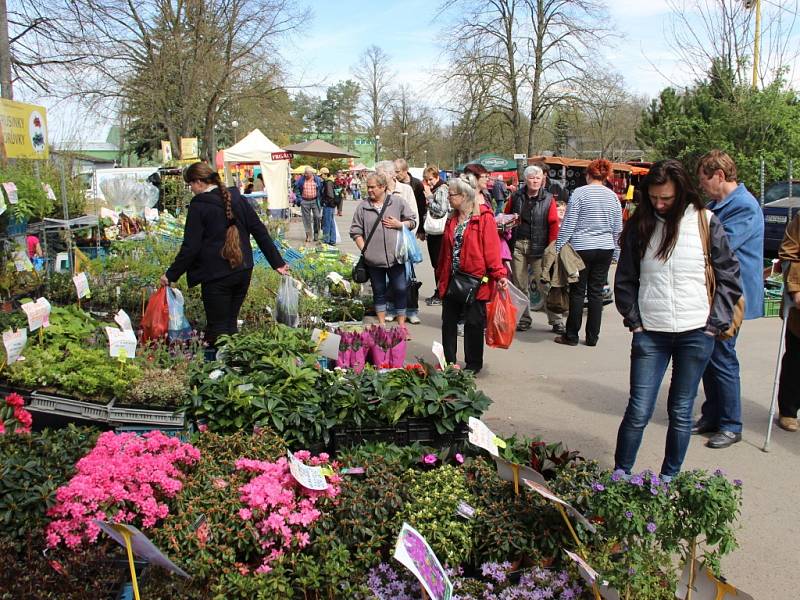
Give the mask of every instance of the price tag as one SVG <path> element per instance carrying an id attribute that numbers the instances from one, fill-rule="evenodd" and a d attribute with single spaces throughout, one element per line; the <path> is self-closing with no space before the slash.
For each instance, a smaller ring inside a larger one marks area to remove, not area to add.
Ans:
<path id="1" fill-rule="evenodd" d="M 55 193 L 53 189 L 49 184 L 45 183 L 43 183 L 43 188 L 45 191 L 48 199 L 54 201 L 57 199 Z"/>
<path id="2" fill-rule="evenodd" d="M 109 356 L 123 359 L 135 357 L 137 344 L 137 339 L 133 331 L 125 331 L 112 327 L 106 327 L 105 330 L 109 340 Z"/>
<path id="3" fill-rule="evenodd" d="M 121 329 L 124 331 L 133 331 L 131 320 L 127 314 L 124 310 L 120 309 L 115 315 L 114 318 L 115 322 L 120 325 Z M 119 288 L 116 289 L 119 290 Z"/>
<path id="4" fill-rule="evenodd" d="M 343 285 L 343 286 L 348 294 L 352 293 L 352 287 L 351 282 L 347 280 L 340 274 L 336 272 L 331 272 L 327 275 L 327 279 L 328 279 L 334 283 Z"/>
<path id="5" fill-rule="evenodd" d="M 81 272 L 74 276 L 73 280 L 76 290 L 78 299 L 87 298 L 91 297 L 88 279 L 85 272 Z"/>
<path id="6" fill-rule="evenodd" d="M 15 331 L 10 330 L 3 333 L 3 343 L 6 350 L 7 358 L 7 364 L 10 365 L 17 361 L 20 357 L 23 350 L 27 342 L 27 329 L 23 328 Z"/>
<path id="7" fill-rule="evenodd" d="M 499 456 L 497 440 L 499 439 L 483 422 L 473 417 L 469 417 L 468 426 L 470 430 L 468 438 L 470 443 L 486 450 L 495 457 Z"/>
<path id="8" fill-rule="evenodd" d="M 432 351 L 438 362 L 441 369 L 444 370 L 446 366 L 446 362 L 443 347 L 441 343 L 435 340 L 432 345 Z"/>
<path id="9" fill-rule="evenodd" d="M 341 340 L 341 336 L 333 333 L 315 328 L 312 332 L 312 340 L 317 346 L 317 351 L 323 356 L 334 361 L 338 359 Z"/>
<path id="10" fill-rule="evenodd" d="M 293 455 L 289 450 L 288 455 L 290 471 L 294 478 L 304 487 L 314 490 L 325 490 L 329 487 L 322 472 L 321 467 L 317 466 L 307 466 L 297 459 Z"/>
<path id="11" fill-rule="evenodd" d="M 468 520 L 472 520 L 475 515 L 476 509 L 471 506 L 467 503 L 462 500 L 457 507 L 456 512 L 458 515 Z"/>
<path id="12" fill-rule="evenodd" d="M 35 331 L 41 327 L 46 329 L 49 325 L 49 317 L 51 309 L 51 305 L 45 298 L 41 297 L 34 302 L 30 302 L 23 304 L 21 308 L 25 313 L 28 319 L 28 328 L 31 332 Z"/>
<path id="13" fill-rule="evenodd" d="M 18 204 L 18 195 L 17 186 L 12 182 L 6 182 L 2 184 L 2 185 L 6 192 L 10 204 Z"/>

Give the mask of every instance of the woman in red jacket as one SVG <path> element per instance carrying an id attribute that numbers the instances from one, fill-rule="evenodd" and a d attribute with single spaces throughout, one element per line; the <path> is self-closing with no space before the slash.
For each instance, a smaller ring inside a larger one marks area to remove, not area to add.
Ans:
<path id="1" fill-rule="evenodd" d="M 497 285 L 501 290 L 507 287 L 506 271 L 500 259 L 500 244 L 493 212 L 490 207 L 477 201 L 476 183 L 470 181 L 472 174 L 448 181 L 448 198 L 452 211 L 445 227 L 437 269 L 438 289 L 442 302 L 442 341 L 446 362 L 456 363 L 458 321 L 464 319 L 464 344 L 465 368 L 477 374 L 483 367 L 483 339 L 486 317 L 486 303 L 491 297 Z M 465 299 L 463 293 L 457 293 L 456 286 L 457 281 L 451 282 L 457 276 L 458 281 L 469 280 L 468 275 L 481 280 L 473 296 Z"/>

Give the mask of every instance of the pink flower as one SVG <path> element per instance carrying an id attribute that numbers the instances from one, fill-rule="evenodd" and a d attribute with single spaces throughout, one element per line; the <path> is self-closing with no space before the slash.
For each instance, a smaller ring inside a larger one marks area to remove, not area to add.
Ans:
<path id="1" fill-rule="evenodd" d="M 246 521 L 251 519 L 252 515 L 252 513 L 249 509 L 245 508 L 243 508 L 238 511 L 238 513 L 241 519 Z"/>
<path id="2" fill-rule="evenodd" d="M 7 405 L 11 407 L 22 407 L 24 404 L 24 399 L 19 394 L 15 393 L 10 393 L 12 394 L 7 395 L 5 399 Z"/>
<path id="3" fill-rule="evenodd" d="M 423 462 L 430 465 L 435 464 L 438 460 L 437 456 L 434 454 L 428 454 L 423 457 Z"/>
<path id="4" fill-rule="evenodd" d="M 457 463 L 462 464 L 463 464 L 464 460 L 464 458 L 462 454 L 458 453 L 455 454 L 455 459 Z"/>
<path id="5" fill-rule="evenodd" d="M 198 431 L 202 433 L 206 432 L 208 429 L 208 428 L 207 424 L 201 423 L 202 424 L 198 424 Z"/>

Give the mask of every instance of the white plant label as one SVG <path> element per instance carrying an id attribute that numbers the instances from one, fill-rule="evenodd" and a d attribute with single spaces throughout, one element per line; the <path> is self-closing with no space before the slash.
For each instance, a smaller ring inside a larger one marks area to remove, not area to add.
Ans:
<path id="1" fill-rule="evenodd" d="M 133 331 L 131 320 L 127 314 L 124 310 L 120 309 L 114 316 L 114 321 L 121 326 L 122 331 Z"/>
<path id="2" fill-rule="evenodd" d="M 11 182 L 6 182 L 2 184 L 2 185 L 6 192 L 10 204 L 18 204 L 18 192 L 15 183 Z"/>
<path id="3" fill-rule="evenodd" d="M 92 520 L 96 525 L 125 549 L 127 546 L 122 531 L 129 535 L 131 544 L 131 550 L 134 555 L 146 560 L 147 562 L 158 565 L 167 570 L 188 579 L 190 577 L 187 573 L 177 566 L 157 547 L 152 543 L 146 535 L 133 526 L 128 524 L 117 524 L 96 520 Z"/>
<path id="4" fill-rule="evenodd" d="M 341 339 L 341 336 L 336 334 L 318 329 L 315 328 L 312 332 L 312 340 L 317 346 L 317 351 L 323 356 L 332 360 L 337 360 L 338 358 Z"/>
<path id="5" fill-rule="evenodd" d="M 406 567 L 419 581 L 424 588 L 431 600 L 450 600 L 453 592 L 453 586 L 448 577 L 446 572 L 430 546 L 421 534 L 409 524 L 404 522 L 397 540 L 393 557 Z"/>
<path id="6" fill-rule="evenodd" d="M 294 478 L 304 487 L 314 490 L 327 490 L 328 484 L 322 472 L 321 466 L 309 466 L 304 464 L 299 460 L 295 458 L 289 450 L 288 455 L 290 471 Z"/>
<path id="7" fill-rule="evenodd" d="M 7 358 L 7 364 L 10 365 L 14 363 L 19 359 L 24 348 L 27 342 L 27 329 L 22 328 L 15 331 L 10 330 L 3 333 L 3 343 L 6 350 Z"/>
<path id="8" fill-rule="evenodd" d="M 31 271 L 35 270 L 32 263 L 26 252 L 22 251 L 14 253 L 14 261 L 15 267 L 17 272 Z"/>
<path id="9" fill-rule="evenodd" d="M 91 296 L 88 279 L 85 272 L 81 272 L 74 276 L 73 280 L 76 290 L 78 299 L 89 297 Z"/>
<path id="10" fill-rule="evenodd" d="M 352 291 L 352 287 L 351 282 L 347 280 L 340 274 L 336 272 L 331 272 L 327 275 L 327 279 L 336 284 L 344 285 L 343 286 L 349 295 Z"/>
<path id="11" fill-rule="evenodd" d="M 524 484 L 532 490 L 538 493 L 545 498 L 560 504 L 566 509 L 566 511 L 582 524 L 586 529 L 594 533 L 596 529 L 580 512 L 567 502 L 557 496 L 547 487 L 543 484 L 534 482 L 526 479 L 523 479 Z"/>
<path id="12" fill-rule="evenodd" d="M 435 340 L 432 345 L 432 352 L 438 361 L 440 367 L 443 371 L 446 367 L 446 362 L 443 347 L 441 343 Z"/>
<path id="13" fill-rule="evenodd" d="M 106 327 L 105 330 L 109 340 L 109 355 L 112 357 L 134 358 L 136 353 L 137 339 L 133 331 L 125 331 L 112 327 Z"/>
<path id="14" fill-rule="evenodd" d="M 481 448 L 486 450 L 495 457 L 499 456 L 499 452 L 498 447 L 495 441 L 498 437 L 481 421 L 473 417 L 469 417 L 468 426 L 470 430 L 468 438 L 470 443 Z"/>
<path id="15" fill-rule="evenodd" d="M 43 187 L 46 193 L 48 199 L 54 201 L 57 199 L 55 193 L 53 189 L 49 184 L 45 183 L 43 183 Z"/>
<path id="16" fill-rule="evenodd" d="M 41 327 L 46 328 L 49 326 L 49 317 L 51 309 L 51 305 L 45 298 L 41 297 L 34 302 L 30 302 L 22 305 L 22 309 L 26 314 L 28 321 L 28 328 L 31 332 L 35 331 Z"/>

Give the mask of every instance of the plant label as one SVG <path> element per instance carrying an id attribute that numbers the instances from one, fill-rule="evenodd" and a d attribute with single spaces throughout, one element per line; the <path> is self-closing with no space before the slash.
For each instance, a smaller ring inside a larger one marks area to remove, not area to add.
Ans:
<path id="1" fill-rule="evenodd" d="M 133 331 L 125 331 L 112 327 L 104 327 L 109 340 L 109 356 L 117 358 L 131 358 L 135 357 L 137 344 L 137 338 Z"/>
<path id="2" fill-rule="evenodd" d="M 150 222 L 157 221 L 159 218 L 159 214 L 157 208 L 152 208 L 144 207 L 144 213 L 145 219 Z"/>
<path id="3" fill-rule="evenodd" d="M 443 371 L 446 367 L 446 361 L 442 344 L 438 341 L 434 341 L 432 345 L 432 352 L 437 360 L 440 367 Z"/>
<path id="4" fill-rule="evenodd" d="M 468 520 L 472 520 L 474 518 L 476 510 L 466 502 L 461 501 L 456 509 L 456 513 L 460 516 Z"/>
<path id="5" fill-rule="evenodd" d="M 49 325 L 49 317 L 51 309 L 51 305 L 45 298 L 41 297 L 34 302 L 30 302 L 23 304 L 21 308 L 26 314 L 28 321 L 28 328 L 31 332 L 35 331 L 41 327 L 46 329 Z"/>
<path id="6" fill-rule="evenodd" d="M 250 391 L 254 389 L 255 385 L 251 383 L 248 383 L 244 384 L 240 384 L 237 386 L 237 390 L 241 393 L 245 393 Z"/>
<path id="7" fill-rule="evenodd" d="M 14 253 L 14 261 L 15 267 L 17 272 L 29 272 L 35 270 L 32 263 L 26 252 L 22 251 Z"/>
<path id="8" fill-rule="evenodd" d="M 317 466 L 307 466 L 297 459 L 293 455 L 289 450 L 288 455 L 290 471 L 294 478 L 304 487 L 314 490 L 325 490 L 329 487 L 322 472 L 321 467 Z"/>
<path id="9" fill-rule="evenodd" d="M 499 456 L 498 446 L 496 443 L 497 436 L 481 421 L 473 417 L 469 417 L 468 426 L 470 430 L 468 438 L 470 443 L 481 448 L 486 450 L 495 457 Z"/>
<path id="10" fill-rule="evenodd" d="M 52 201 L 54 201 L 57 199 L 54 191 L 51 185 L 46 183 L 43 183 L 43 188 L 45 191 L 48 199 Z"/>
<path id="11" fill-rule="evenodd" d="M 524 484 L 532 490 L 538 493 L 545 498 L 562 505 L 567 512 L 568 512 L 588 530 L 594 533 L 596 528 L 576 509 L 568 503 L 557 496 L 543 483 L 537 483 L 523 478 Z"/>
<path id="12" fill-rule="evenodd" d="M 16 185 L 12 182 L 4 182 L 2 185 L 7 194 L 8 198 L 10 204 L 17 204 L 19 199 Z"/>
<path id="13" fill-rule="evenodd" d="M 122 532 L 125 531 L 130 537 L 131 548 L 134 555 L 152 564 L 158 565 L 167 570 L 188 579 L 192 578 L 188 574 L 175 564 L 160 550 L 151 542 L 147 536 L 132 525 L 126 524 L 120 524 L 104 522 L 99 520 L 92 520 L 99 528 L 123 547 L 126 548 L 125 540 Z"/>
<path id="14" fill-rule="evenodd" d="M 74 276 L 73 280 L 76 290 L 78 299 L 87 298 L 91 296 L 88 279 L 85 272 L 81 272 Z"/>
<path id="15" fill-rule="evenodd" d="M 453 586 L 448 577 L 446 572 L 433 551 L 422 535 L 405 521 L 398 536 L 393 556 L 410 571 L 421 583 L 431 600 L 450 600 L 453 592 Z"/>
<path id="16" fill-rule="evenodd" d="M 14 363 L 19 359 L 24 348 L 27 342 L 27 329 L 23 328 L 14 331 L 10 330 L 3 333 L 3 342 L 7 356 L 7 364 L 10 365 Z"/>
<path id="17" fill-rule="evenodd" d="M 123 331 L 133 331 L 131 320 L 127 314 L 124 310 L 121 309 L 115 314 L 114 318 L 115 322 L 120 326 Z"/>
<path id="18" fill-rule="evenodd" d="M 615 589 L 609 586 L 609 582 L 605 580 L 600 581 L 600 576 L 581 556 L 568 550 L 564 549 L 565 553 L 577 564 L 579 572 L 584 580 L 592 587 L 597 586 L 596 589 L 605 600 L 620 600 L 619 592 Z"/>
<path id="19" fill-rule="evenodd" d="M 315 328 L 312 332 L 312 341 L 316 344 L 317 352 L 329 359 L 334 360 L 338 359 L 341 340 L 341 336 L 330 332 Z"/>
<path id="20" fill-rule="evenodd" d="M 710 570 L 697 559 L 694 563 L 695 578 L 693 583 L 692 600 L 726 600 L 730 599 L 741 600 L 753 600 L 752 596 L 745 593 L 723 580 L 716 578 Z M 687 560 L 675 593 L 676 598 L 683 599 L 687 597 L 689 576 L 689 564 Z"/>
<path id="21" fill-rule="evenodd" d="M 544 485 L 545 479 L 539 472 L 528 466 L 517 465 L 499 457 L 495 457 L 494 460 L 496 464 L 498 475 L 501 479 L 512 482 L 515 480 L 514 471 L 517 470 L 517 481 L 524 479 L 539 482 Z"/>
<path id="22" fill-rule="evenodd" d="M 114 210 L 109 209 L 104 206 L 100 206 L 100 219 L 111 219 L 111 221 L 115 226 L 119 221 L 119 214 Z"/>

